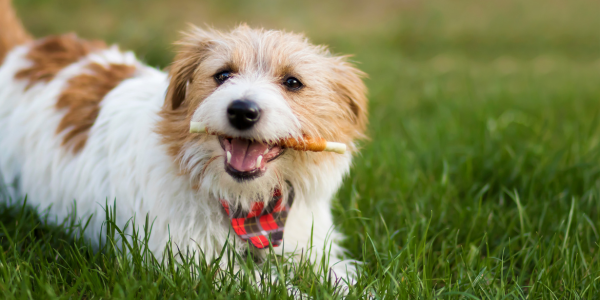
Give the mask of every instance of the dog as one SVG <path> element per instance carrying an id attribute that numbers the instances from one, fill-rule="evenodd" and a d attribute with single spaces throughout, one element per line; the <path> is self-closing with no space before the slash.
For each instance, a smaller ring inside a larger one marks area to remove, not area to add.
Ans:
<path id="1" fill-rule="evenodd" d="M 106 218 L 103 204 L 115 200 L 118 226 L 123 226 L 133 218 L 149 217 L 154 223 L 148 246 L 159 257 L 169 243 L 183 249 L 203 252 L 205 259 L 213 259 L 226 245 L 235 245 L 235 251 L 263 258 L 270 249 L 283 256 L 314 250 L 316 263 L 330 253 L 329 266 L 338 277 L 352 276 L 356 266 L 343 259 L 344 249 L 338 245 L 343 236 L 335 230 L 331 210 L 331 202 L 351 166 L 352 158 L 358 151 L 356 142 L 365 137 L 367 121 L 367 101 L 364 74 L 349 62 L 347 56 L 333 56 L 326 47 L 310 44 L 303 35 L 274 30 L 256 29 L 241 25 L 228 32 L 191 27 L 176 44 L 178 52 L 166 72 L 145 65 L 132 54 L 98 41 L 85 40 L 72 33 L 35 39 L 24 29 L 8 0 L 0 0 L 0 174 L 7 185 L 13 187 L 15 197 L 27 197 L 28 203 L 57 220 L 68 218 L 75 206 L 78 217 L 91 220 L 84 234 L 95 244 Z M 280 139 L 312 137 L 346 144 L 349 150 L 344 154 L 293 150 L 277 143 Z M 190 122 L 202 122 L 213 134 L 190 133 Z"/>

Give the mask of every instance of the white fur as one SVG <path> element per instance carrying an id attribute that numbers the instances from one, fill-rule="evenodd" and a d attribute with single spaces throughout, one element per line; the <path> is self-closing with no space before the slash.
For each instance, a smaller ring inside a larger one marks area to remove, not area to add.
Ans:
<path id="1" fill-rule="evenodd" d="M 305 153 L 307 161 L 318 155 L 335 155 L 335 159 L 326 160 L 320 165 L 299 163 L 291 155 L 285 155 L 273 162 L 266 174 L 250 183 L 238 183 L 223 171 L 223 157 L 208 167 L 199 189 L 194 189 L 192 179 L 198 177 L 201 170 L 196 163 L 202 162 L 221 150 L 215 137 L 207 137 L 201 147 L 186 147 L 185 159 L 193 168 L 190 175 L 181 175 L 180 170 L 155 131 L 159 118 L 158 113 L 163 105 L 168 82 L 166 73 L 145 66 L 135 60 L 133 54 L 112 48 L 93 54 L 62 70 L 49 83 L 39 83 L 26 90 L 27 82 L 16 80 L 14 76 L 20 70 L 31 64 L 25 57 L 29 46 L 21 46 L 13 50 L 0 68 L 0 172 L 7 184 L 13 183 L 20 196 L 27 195 L 29 203 L 42 211 L 46 209 L 59 221 L 67 217 L 75 202 L 79 218 L 93 217 L 86 235 L 96 243 L 105 218 L 103 205 L 116 199 L 118 225 L 122 226 L 134 216 L 139 226 L 147 213 L 154 222 L 150 245 L 154 254 L 161 255 L 169 238 L 181 249 L 199 246 L 209 259 L 221 250 L 228 236 L 232 239 L 237 237 L 230 229 L 230 221 L 223 213 L 217 198 L 239 196 L 244 191 L 272 185 L 276 177 L 273 170 L 279 170 L 279 175 L 294 186 L 296 197 L 285 227 L 284 239 L 285 247 L 274 248 L 278 251 L 305 253 L 313 230 L 314 259 L 321 259 L 325 247 L 333 255 L 330 264 L 339 276 L 346 276 L 346 266 L 353 272 L 353 267 L 339 261 L 343 249 L 336 245 L 340 237 L 333 229 L 330 201 L 341 184 L 343 175 L 348 172 L 351 161 L 350 154 Z M 56 100 L 69 79 L 84 72 L 84 67 L 91 61 L 103 64 L 124 63 L 137 66 L 136 76 L 121 83 L 103 99 L 99 116 L 91 129 L 87 143 L 81 152 L 73 154 L 61 145 L 62 137 L 56 134 L 56 129 L 65 112 L 56 109 Z M 299 123 L 279 91 L 257 77 L 233 79 L 207 98 L 198 109 L 194 118 L 208 120 L 207 125 L 228 134 L 231 129 L 219 115 L 223 116 L 228 102 L 244 96 L 259 103 L 264 110 L 264 122 L 249 134 L 256 138 L 273 139 L 286 134 L 300 135 Z"/>

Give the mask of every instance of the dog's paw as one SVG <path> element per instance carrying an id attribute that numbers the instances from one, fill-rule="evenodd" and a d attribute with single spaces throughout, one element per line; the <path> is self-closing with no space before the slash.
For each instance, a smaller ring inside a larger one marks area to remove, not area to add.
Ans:
<path id="1" fill-rule="evenodd" d="M 349 291 L 350 287 L 356 284 L 357 276 L 357 270 L 361 263 L 355 260 L 341 260 L 331 265 L 330 270 L 331 270 L 330 274 L 332 281 L 335 285 L 336 290 L 343 295 L 347 295 Z"/>

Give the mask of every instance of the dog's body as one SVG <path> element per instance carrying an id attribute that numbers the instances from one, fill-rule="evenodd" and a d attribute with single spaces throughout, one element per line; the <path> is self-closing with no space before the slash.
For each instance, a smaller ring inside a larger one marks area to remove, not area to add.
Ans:
<path id="1" fill-rule="evenodd" d="M 42 211 L 47 210 L 60 221 L 69 215 L 75 202 L 78 218 L 93 216 L 86 234 L 96 241 L 105 220 L 103 205 L 116 199 L 118 225 L 122 226 L 134 216 L 140 222 L 147 215 L 154 221 L 150 244 L 152 251 L 160 255 L 169 240 L 180 249 L 202 250 L 208 260 L 236 238 L 237 251 L 244 252 L 249 246 L 231 231 L 232 221 L 222 208 L 224 201 L 246 210 L 257 202 L 267 203 L 275 191 L 282 191 L 284 202 L 294 197 L 285 226 L 283 238 L 285 246 L 273 249 L 299 253 L 312 243 L 315 252 L 331 251 L 330 265 L 343 277 L 350 266 L 338 263 L 342 250 L 337 244 L 339 236 L 333 229 L 330 202 L 350 167 L 354 141 L 362 136 L 366 122 L 366 99 L 360 73 L 341 58 L 333 57 L 323 48 L 310 45 L 301 36 L 275 31 L 255 30 L 242 26 L 226 34 L 195 29 L 179 44 L 181 48 L 168 74 L 141 64 L 131 53 L 68 35 L 49 37 L 35 41 L 22 29 L 7 0 L 0 0 L 0 114 L 0 176 L 22 196 L 27 194 L 28 202 Z M 344 154 L 302 152 L 279 147 L 271 142 L 286 137 L 317 136 L 349 145 L 351 152 Z M 256 105 L 260 118 L 241 124 L 231 115 L 233 102 Z M 202 121 L 219 135 L 189 134 L 189 121 Z M 253 249 L 255 255 L 263 255 L 265 250 Z"/>

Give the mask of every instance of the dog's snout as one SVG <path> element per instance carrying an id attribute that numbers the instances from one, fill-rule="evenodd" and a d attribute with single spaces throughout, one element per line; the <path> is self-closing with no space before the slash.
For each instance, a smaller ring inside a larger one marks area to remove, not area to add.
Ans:
<path id="1" fill-rule="evenodd" d="M 245 130 L 250 128 L 257 123 L 260 118 L 261 112 L 260 108 L 255 102 L 247 100 L 235 100 L 228 106 L 227 113 L 230 124 L 234 127 L 240 130 Z"/>

